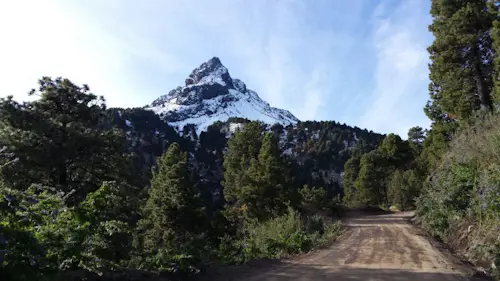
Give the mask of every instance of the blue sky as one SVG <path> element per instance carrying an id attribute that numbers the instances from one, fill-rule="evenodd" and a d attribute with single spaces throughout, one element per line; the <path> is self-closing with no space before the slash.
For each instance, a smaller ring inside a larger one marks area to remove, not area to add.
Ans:
<path id="1" fill-rule="evenodd" d="M 36 86 L 37 79 L 42 76 L 64 76 L 79 84 L 86 83 L 96 94 L 105 96 L 109 106 L 132 107 L 148 104 L 157 97 L 182 84 L 192 69 L 214 56 L 218 56 L 233 76 L 242 80 L 273 106 L 288 109 L 301 120 L 333 120 L 383 133 L 395 132 L 405 137 L 409 128 L 417 125 L 428 127 L 429 121 L 422 111 L 428 96 L 428 55 L 426 49 L 433 37 L 428 31 L 430 2 L 422 0 L 285 0 L 281 1 L 247 0 L 147 0 L 143 1 L 121 0 L 75 0 L 45 1 L 9 0 L 0 2 L 0 78 L 0 96 L 14 95 L 18 100 L 26 100 L 28 90 Z"/>

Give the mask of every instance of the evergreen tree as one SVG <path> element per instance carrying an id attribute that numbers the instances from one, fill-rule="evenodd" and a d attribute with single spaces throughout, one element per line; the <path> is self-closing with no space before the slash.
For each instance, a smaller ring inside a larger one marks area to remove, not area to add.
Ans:
<path id="1" fill-rule="evenodd" d="M 426 174 L 438 165 L 441 156 L 448 147 L 452 136 L 446 128 L 444 128 L 437 123 L 434 123 L 431 129 L 427 134 L 426 138 L 423 143 L 422 147 L 422 151 L 419 158 L 420 164 L 421 165 L 420 169 Z"/>
<path id="2" fill-rule="evenodd" d="M 377 151 L 372 151 L 372 152 L 365 154 L 361 157 L 359 174 L 354 184 L 354 186 L 356 193 L 354 202 L 358 202 L 361 204 L 369 206 L 376 206 L 382 203 L 387 203 L 387 199 L 386 180 L 391 171 L 388 171 L 387 166 L 386 157 Z"/>
<path id="3" fill-rule="evenodd" d="M 89 192 L 96 190 L 104 181 L 129 179 L 127 147 L 124 135 L 119 130 L 105 130 L 100 122 L 105 110 L 104 100 L 90 93 L 87 86 L 80 87 L 66 79 L 58 78 L 54 80 L 45 77 L 39 81 L 39 91 L 32 90 L 31 94 L 41 96 L 38 100 L 21 104 L 16 102 L 10 97 L 0 100 L 0 146 L 5 147 L 5 151 L 15 156 L 18 160 L 14 165 L 10 165 L 1 171 L 6 182 L 14 188 L 25 189 L 33 183 L 54 187 L 61 191 L 74 193 L 73 198 L 82 198 Z"/>
<path id="4" fill-rule="evenodd" d="M 358 176 L 360 168 L 360 164 L 361 156 L 353 156 L 345 163 L 344 168 L 344 174 L 342 180 L 342 189 L 344 193 L 343 201 L 349 206 L 354 206 L 359 202 L 356 202 L 357 198 L 357 191 L 355 187 L 355 182 Z"/>
<path id="5" fill-rule="evenodd" d="M 348 205 L 353 206 L 364 205 L 373 206 L 381 204 L 387 204 L 389 198 L 387 189 L 393 173 L 398 169 L 408 169 L 412 166 L 414 159 L 414 154 L 408 141 L 402 141 L 400 137 L 394 134 L 388 134 L 377 149 L 365 154 L 361 158 L 357 157 L 352 158 L 345 164 L 345 173 L 343 181 L 343 185 L 345 194 L 344 200 Z"/>
<path id="6" fill-rule="evenodd" d="M 243 129 L 232 136 L 228 143 L 228 151 L 224 157 L 224 179 L 223 183 L 224 189 L 224 196 L 227 203 L 225 214 L 229 220 L 235 222 L 242 218 L 249 208 L 256 205 L 257 199 L 254 192 L 256 183 L 252 178 L 256 178 L 259 172 L 258 158 L 261 145 L 261 130 L 259 122 L 252 122 L 245 125 Z"/>
<path id="7" fill-rule="evenodd" d="M 330 200 L 329 199 L 326 190 L 322 187 L 314 187 L 310 188 L 310 187 L 306 185 L 299 190 L 301 197 L 302 204 L 301 205 L 301 210 L 306 213 L 310 214 L 314 214 L 327 208 Z"/>
<path id="8" fill-rule="evenodd" d="M 143 212 L 143 217 L 139 224 L 139 228 L 142 233 L 142 245 L 145 252 L 152 253 L 159 249 L 178 249 L 183 246 L 186 247 L 193 236 L 202 234 L 204 229 L 203 211 L 202 204 L 197 191 L 195 188 L 189 169 L 187 154 L 181 151 L 180 147 L 177 143 L 173 143 L 169 147 L 166 153 L 158 159 L 158 170 L 154 172 L 148 199 Z M 193 249 L 185 249 L 188 252 Z"/>
<path id="9" fill-rule="evenodd" d="M 436 38 L 433 44 L 428 48 L 431 60 L 430 69 L 430 90 L 431 100 L 426 107 L 426 113 L 433 121 L 441 121 L 445 119 L 453 119 L 466 120 L 476 110 L 480 108 L 490 110 L 492 106 L 491 92 L 492 86 L 492 66 L 494 53 L 492 51 L 490 31 L 493 19 L 487 8 L 486 0 L 432 0 L 431 12 L 434 21 L 429 28 Z"/>
<path id="10" fill-rule="evenodd" d="M 496 54 L 494 62 L 494 74 L 493 78 L 494 84 L 494 88 L 492 94 L 494 102 L 498 107 L 498 103 L 500 103 L 500 56 L 497 54 L 500 54 L 500 0 L 491 0 L 489 3 L 490 12 L 494 18 L 493 27 L 491 32 L 493 40 L 493 48 Z"/>
<path id="11" fill-rule="evenodd" d="M 261 147 L 259 153 L 258 161 L 260 173 L 253 181 L 256 182 L 258 190 L 258 199 L 257 203 L 259 206 L 260 211 L 258 215 L 261 219 L 266 219 L 271 217 L 271 215 L 279 215 L 285 212 L 287 203 L 290 199 L 292 190 L 287 187 L 288 171 L 278 146 L 278 140 L 273 133 L 266 133 L 263 138 Z"/>
<path id="12" fill-rule="evenodd" d="M 412 151 L 408 142 L 404 141 L 397 135 L 393 134 L 389 134 L 382 142 L 376 150 L 387 159 L 386 163 L 390 166 L 399 168 L 407 167 L 413 159 Z"/>
<path id="13" fill-rule="evenodd" d="M 425 140 L 425 132 L 423 128 L 419 126 L 417 126 L 409 129 L 408 136 L 408 140 L 409 144 L 412 149 L 415 156 L 417 156 L 421 153 L 424 140 Z"/>
<path id="14" fill-rule="evenodd" d="M 421 188 L 421 182 L 413 170 L 402 171 L 397 169 L 392 175 L 391 179 L 388 185 L 388 192 L 389 200 L 392 204 L 397 206 L 401 210 L 406 210 L 410 209 L 414 207 L 416 197 L 419 195 Z"/>

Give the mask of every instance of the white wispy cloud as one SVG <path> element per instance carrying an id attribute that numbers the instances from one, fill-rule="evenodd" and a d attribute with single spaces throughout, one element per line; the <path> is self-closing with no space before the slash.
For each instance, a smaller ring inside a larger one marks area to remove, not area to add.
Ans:
<path id="1" fill-rule="evenodd" d="M 422 8 L 422 1 L 385 1 L 375 9 L 372 0 L 349 1 L 303 0 L 269 1 L 219 0 L 215 1 L 173 0 L 166 1 L 98 0 L 79 1 L 75 0 L 20 0 L 0 2 L 0 38 L 4 39 L 0 47 L 0 74 L 5 79 L 0 86 L 0 96 L 12 95 L 25 100 L 27 91 L 36 85 L 36 80 L 44 75 L 68 77 L 78 83 L 87 83 L 96 94 L 105 96 L 111 106 L 142 106 L 182 83 L 191 70 L 214 55 L 220 57 L 233 76 L 242 80 L 273 106 L 288 109 L 300 119 L 323 119 L 336 120 L 382 132 L 394 131 L 401 133 L 411 126 L 425 124 L 422 109 L 426 96 L 426 81 L 425 24 L 427 11 Z"/>
<path id="2" fill-rule="evenodd" d="M 394 132 L 405 138 L 410 127 L 417 126 L 428 127 L 429 121 L 422 113 L 427 98 L 428 70 L 428 55 L 425 48 L 429 43 L 429 35 L 426 31 L 421 29 L 422 23 L 428 21 L 427 5 L 418 0 L 400 2 L 399 8 L 387 13 L 387 6 L 383 3 L 378 6 L 373 15 L 373 19 L 375 23 L 373 40 L 377 61 L 374 75 L 375 85 L 370 98 L 365 100 L 366 111 L 358 118 L 361 126 L 377 131 L 387 133 Z"/>

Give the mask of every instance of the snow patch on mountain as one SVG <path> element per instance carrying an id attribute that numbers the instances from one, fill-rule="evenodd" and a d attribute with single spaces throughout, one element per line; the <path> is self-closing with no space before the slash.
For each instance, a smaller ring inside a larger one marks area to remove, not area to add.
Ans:
<path id="1" fill-rule="evenodd" d="M 186 80 L 184 87 L 179 87 L 156 99 L 147 109 L 152 110 L 180 132 L 186 124 L 195 124 L 198 134 L 205 130 L 216 121 L 224 122 L 233 117 L 245 118 L 251 120 L 258 120 L 270 124 L 280 123 L 284 126 L 297 123 L 299 120 L 289 111 L 272 107 L 260 98 L 257 93 L 247 88 L 244 82 L 238 79 L 232 79 L 226 67 L 224 67 L 218 58 L 213 58 L 193 71 Z"/>
<path id="2" fill-rule="evenodd" d="M 243 129 L 244 125 L 245 124 L 239 123 L 230 123 L 229 126 L 229 131 L 232 133 L 236 133 L 234 132 L 239 131 Z"/>

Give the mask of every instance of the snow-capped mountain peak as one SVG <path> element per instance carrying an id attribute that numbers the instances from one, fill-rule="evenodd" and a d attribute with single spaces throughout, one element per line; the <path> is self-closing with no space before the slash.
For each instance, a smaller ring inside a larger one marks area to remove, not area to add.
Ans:
<path id="1" fill-rule="evenodd" d="M 214 57 L 207 62 L 203 63 L 200 67 L 195 69 L 188 77 L 185 82 L 186 86 L 197 84 L 210 84 L 217 83 L 223 86 L 230 85 L 232 84 L 232 80 L 226 67 L 225 68 L 217 57 Z"/>
<path id="2" fill-rule="evenodd" d="M 269 124 L 279 123 L 285 125 L 293 124 L 299 121 L 296 117 L 286 110 L 274 108 L 260 98 L 256 92 L 249 90 L 241 80 L 231 78 L 227 69 L 218 58 L 214 57 L 197 68 L 186 78 L 184 87 L 178 87 L 157 99 L 147 108 L 155 112 L 180 131 L 187 123 L 196 125 L 198 134 L 205 130 L 216 121 L 225 121 L 232 117 L 239 117 L 251 120 L 259 120 Z"/>

